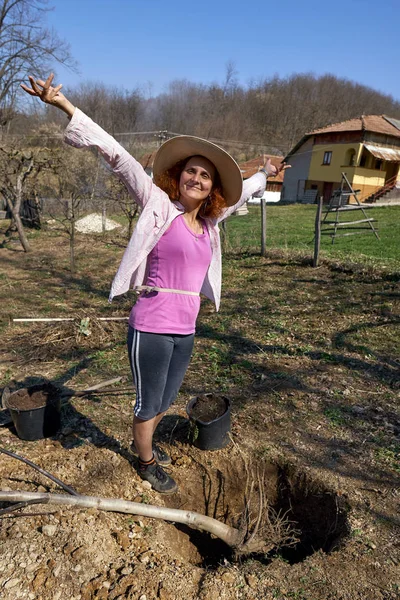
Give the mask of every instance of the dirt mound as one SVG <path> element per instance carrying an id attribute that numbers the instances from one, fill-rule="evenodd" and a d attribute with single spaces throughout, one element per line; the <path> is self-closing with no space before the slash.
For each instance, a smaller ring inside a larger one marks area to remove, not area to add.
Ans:
<path id="1" fill-rule="evenodd" d="M 103 230 L 103 218 L 101 214 L 92 213 L 76 221 L 75 226 L 77 231 L 84 233 L 101 233 Z M 121 227 L 121 225 L 115 221 L 106 218 L 104 225 L 106 231 L 110 231 L 115 229 Z"/>

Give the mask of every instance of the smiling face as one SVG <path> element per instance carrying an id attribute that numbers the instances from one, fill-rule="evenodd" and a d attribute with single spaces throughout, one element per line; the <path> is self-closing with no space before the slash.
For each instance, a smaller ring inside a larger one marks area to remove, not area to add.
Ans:
<path id="1" fill-rule="evenodd" d="M 194 207 L 202 204 L 211 192 L 216 173 L 214 165 L 207 159 L 201 156 L 192 156 L 186 163 L 180 176 L 179 187 L 180 200 L 182 204 Z"/>

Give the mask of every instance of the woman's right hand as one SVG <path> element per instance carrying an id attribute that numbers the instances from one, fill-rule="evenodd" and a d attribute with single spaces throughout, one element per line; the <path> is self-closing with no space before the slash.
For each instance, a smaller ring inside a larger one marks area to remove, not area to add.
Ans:
<path id="1" fill-rule="evenodd" d="M 41 79 L 36 80 L 31 76 L 29 76 L 31 87 L 21 83 L 21 88 L 30 95 L 39 97 L 43 102 L 54 106 L 62 110 L 70 117 L 74 114 L 75 108 L 61 92 L 62 83 L 55 87 L 51 86 L 55 75 L 51 73 L 46 81 L 40 80 Z"/>

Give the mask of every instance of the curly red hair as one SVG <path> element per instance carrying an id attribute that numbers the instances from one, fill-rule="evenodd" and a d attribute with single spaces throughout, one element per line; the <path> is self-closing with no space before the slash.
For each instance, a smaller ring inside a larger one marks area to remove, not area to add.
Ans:
<path id="1" fill-rule="evenodd" d="M 199 216 L 206 218 L 217 218 L 222 214 L 223 210 L 227 205 L 224 197 L 219 175 L 216 170 L 211 193 L 208 198 L 204 200 L 199 212 Z M 177 162 L 173 167 L 162 173 L 156 178 L 155 183 L 168 195 L 171 200 L 179 200 L 179 183 L 181 174 L 185 166 L 191 157 L 186 158 Z"/>

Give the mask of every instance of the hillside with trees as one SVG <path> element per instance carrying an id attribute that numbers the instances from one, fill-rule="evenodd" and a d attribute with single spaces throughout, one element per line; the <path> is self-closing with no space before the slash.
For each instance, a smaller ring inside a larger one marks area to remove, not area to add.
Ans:
<path id="1" fill-rule="evenodd" d="M 305 133 L 322 126 L 366 114 L 385 114 L 400 119 L 400 102 L 369 87 L 331 75 L 295 74 L 286 78 L 275 76 L 243 86 L 237 82 L 234 71 L 228 65 L 225 79 L 222 83 L 200 84 L 184 80 L 172 81 L 165 92 L 149 99 L 136 87 L 126 90 L 108 86 L 104 83 L 88 82 L 75 89 L 65 90 L 71 100 L 113 135 L 126 134 L 120 138 L 129 147 L 138 142 L 155 142 L 154 136 L 157 131 L 164 130 L 172 133 L 195 135 L 218 141 L 234 153 L 240 160 L 251 158 L 263 151 L 275 154 L 285 154 Z M 59 122 L 60 126 L 65 126 L 65 119 L 50 108 L 40 115 L 23 116 L 17 115 L 11 130 L 21 134 L 21 123 L 25 132 L 37 128 L 39 122 Z M 136 135 L 142 132 L 151 132 L 144 136 Z"/>

